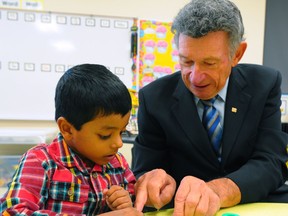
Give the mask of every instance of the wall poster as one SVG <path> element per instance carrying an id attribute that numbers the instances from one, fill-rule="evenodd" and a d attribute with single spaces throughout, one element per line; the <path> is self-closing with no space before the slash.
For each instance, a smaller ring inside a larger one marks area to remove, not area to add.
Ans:
<path id="1" fill-rule="evenodd" d="M 140 36 L 139 43 L 140 41 L 139 50 L 139 88 L 143 87 L 149 83 L 159 78 L 172 73 L 180 69 L 178 61 L 178 52 L 175 44 L 173 39 L 174 35 L 170 30 L 171 28 L 172 22 L 164 22 L 144 20 L 140 20 Z"/>

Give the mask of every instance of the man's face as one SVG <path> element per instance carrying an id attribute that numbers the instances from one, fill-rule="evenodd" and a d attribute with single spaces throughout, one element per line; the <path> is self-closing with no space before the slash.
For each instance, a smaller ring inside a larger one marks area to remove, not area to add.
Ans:
<path id="1" fill-rule="evenodd" d="M 200 38 L 194 38 L 181 34 L 179 37 L 179 45 L 178 49 L 179 53 L 179 60 L 181 67 L 182 78 L 187 88 L 196 96 L 201 99 L 205 100 L 213 98 L 224 86 L 231 72 L 231 69 L 235 64 L 230 56 L 229 41 L 227 33 L 220 31 L 216 32 L 212 32 Z"/>

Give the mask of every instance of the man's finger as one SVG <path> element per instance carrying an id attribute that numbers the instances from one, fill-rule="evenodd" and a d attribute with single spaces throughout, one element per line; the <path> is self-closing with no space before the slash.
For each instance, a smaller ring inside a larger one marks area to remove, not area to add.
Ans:
<path id="1" fill-rule="evenodd" d="M 146 189 L 142 187 L 143 188 L 138 188 L 137 190 L 136 199 L 134 205 L 134 206 L 138 211 L 142 212 L 142 211 L 147 200 L 147 193 Z"/>
<path id="2" fill-rule="evenodd" d="M 160 208 L 165 205 L 169 203 L 173 197 L 175 193 L 176 187 L 176 183 L 174 182 L 172 182 L 168 184 L 161 190 L 160 195 L 161 204 Z"/>
<path id="3" fill-rule="evenodd" d="M 174 204 L 174 211 L 173 216 L 183 216 L 185 211 L 185 201 L 190 191 L 188 187 L 190 186 L 185 184 L 187 183 L 182 181 L 176 193 Z"/>
<path id="4" fill-rule="evenodd" d="M 142 212 L 143 209 L 145 204 L 146 204 L 148 198 L 147 185 L 146 180 L 147 182 L 146 175 L 148 174 L 145 174 L 139 178 L 135 185 L 135 192 L 136 198 L 134 203 L 134 207 L 139 211 Z"/>

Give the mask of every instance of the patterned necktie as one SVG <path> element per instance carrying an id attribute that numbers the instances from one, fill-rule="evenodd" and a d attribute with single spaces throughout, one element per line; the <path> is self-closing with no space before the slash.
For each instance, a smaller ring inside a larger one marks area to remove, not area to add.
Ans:
<path id="1" fill-rule="evenodd" d="M 209 100 L 201 100 L 201 101 L 204 106 L 204 110 L 202 122 L 208 134 L 214 150 L 220 162 L 221 158 L 220 159 L 221 152 L 221 148 L 222 128 L 220 124 L 220 117 L 219 113 L 216 109 L 213 104 L 217 98 L 217 96 Z"/>

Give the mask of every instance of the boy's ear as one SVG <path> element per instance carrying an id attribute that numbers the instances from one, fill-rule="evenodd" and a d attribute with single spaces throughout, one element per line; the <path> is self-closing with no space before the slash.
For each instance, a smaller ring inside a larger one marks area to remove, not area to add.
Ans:
<path id="1" fill-rule="evenodd" d="M 57 124 L 60 131 L 65 140 L 67 141 L 71 139 L 72 139 L 72 135 L 73 125 L 72 125 L 63 117 L 59 117 L 57 120 Z"/>

